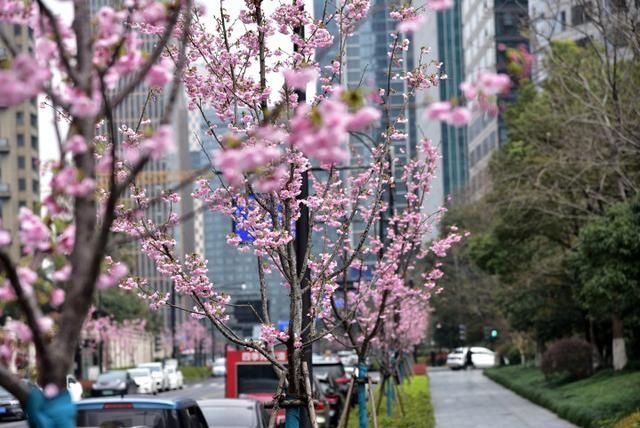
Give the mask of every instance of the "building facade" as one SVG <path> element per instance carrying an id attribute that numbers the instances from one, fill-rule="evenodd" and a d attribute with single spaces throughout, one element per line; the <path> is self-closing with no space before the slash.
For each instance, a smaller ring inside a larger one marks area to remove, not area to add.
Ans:
<path id="1" fill-rule="evenodd" d="M 136 185 L 143 189 L 149 198 L 157 198 L 166 190 L 173 187 L 184 178 L 191 174 L 189 148 L 186 142 L 188 137 L 188 114 L 184 97 L 179 96 L 171 120 L 176 142 L 177 152 L 162 159 L 148 162 L 136 180 Z M 153 130 L 158 126 L 165 109 L 166 100 L 162 93 L 141 84 L 130 93 L 123 103 L 116 108 L 113 115 L 115 124 L 118 129 L 124 126 L 133 129 L 148 127 Z M 164 293 L 172 293 L 172 303 L 182 304 L 181 298 L 174 293 L 171 280 L 159 274 L 153 261 L 139 251 L 139 246 L 135 243 L 132 247 L 121 250 L 127 255 L 126 259 L 131 261 L 130 271 L 132 275 L 147 278 L 150 287 Z M 183 216 L 193 211 L 189 188 L 180 190 L 181 201 L 176 208 L 164 203 L 153 204 L 145 211 L 145 216 L 157 224 L 164 223 L 172 211 Z M 193 222 L 188 220 L 181 223 L 171 231 L 177 242 L 177 256 L 181 258 L 194 250 L 193 231 Z M 164 327 L 172 330 L 186 319 L 186 312 L 163 307 L 160 311 Z M 94 16 L 102 6 L 118 7 L 121 1 L 115 0 L 89 0 L 90 12 Z M 151 37 L 142 37 L 142 49 L 148 52 L 153 49 L 155 39 Z M 117 133 L 116 137 L 119 142 L 123 140 L 123 134 Z M 106 130 L 102 127 L 97 131 L 105 134 Z M 144 119 L 144 126 L 139 126 Z"/>
<path id="2" fill-rule="evenodd" d="M 454 6 L 450 9 L 436 13 L 438 58 L 443 64 L 443 70 L 448 78 L 439 82 L 439 100 L 444 101 L 461 98 L 460 84 L 465 80 L 462 22 L 462 0 L 455 0 Z M 462 197 L 467 185 L 469 176 L 469 165 L 466 127 L 454 127 L 442 122 L 441 126 L 443 166 L 442 170 L 444 195 L 447 197 L 451 196 L 455 202 Z"/>
<path id="3" fill-rule="evenodd" d="M 2 227 L 11 233 L 14 238 L 10 250 L 11 256 L 16 259 L 20 254 L 20 247 L 17 239 L 19 226 L 18 215 L 20 207 L 26 207 L 38 213 L 40 197 L 40 174 L 39 151 L 38 114 L 37 97 L 17 106 L 11 107 L 3 107 L 0 101 L 0 217 L 2 221 Z M 33 52 L 33 35 L 32 30 L 25 26 L 19 25 L 1 24 L 0 28 L 19 52 Z M 11 60 L 9 50 L 0 41 L 0 63 Z"/>

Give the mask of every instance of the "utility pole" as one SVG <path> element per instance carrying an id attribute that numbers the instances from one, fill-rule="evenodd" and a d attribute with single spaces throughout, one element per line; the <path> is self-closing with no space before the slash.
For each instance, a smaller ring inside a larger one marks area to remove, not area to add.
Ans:
<path id="1" fill-rule="evenodd" d="M 300 216 L 296 223 L 295 234 L 296 272 L 298 276 L 301 276 L 305 258 L 308 247 L 308 240 L 310 228 L 309 219 L 309 210 L 307 204 L 300 202 L 307 199 L 309 195 L 309 171 L 305 170 L 302 174 L 302 182 L 301 191 L 297 198 L 300 208 Z M 310 331 L 310 323 L 313 322 L 308 315 L 311 309 L 311 293 L 309 285 L 310 279 L 310 273 L 307 267 L 300 285 L 302 289 L 307 288 L 302 294 L 302 335 L 301 339 L 303 343 L 307 342 Z M 302 405 L 299 409 L 300 415 L 299 424 L 299 428 L 311 428 L 311 421 L 307 406 Z M 313 380 L 312 365 L 312 346 L 310 345 L 302 350 L 303 354 L 303 360 L 307 364 L 309 375 Z M 299 104 L 306 102 L 306 90 L 296 90 Z M 294 31 L 302 40 L 305 35 L 304 26 L 295 27 Z M 304 385 L 297 385 L 295 390 L 304 391 Z M 294 43 L 294 52 L 300 50 L 298 46 Z M 303 10 L 304 5 L 301 6 Z"/>

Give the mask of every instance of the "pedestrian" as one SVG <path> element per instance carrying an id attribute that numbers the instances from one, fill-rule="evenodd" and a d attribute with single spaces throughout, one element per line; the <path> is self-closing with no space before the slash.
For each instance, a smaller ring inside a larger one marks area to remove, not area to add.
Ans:
<path id="1" fill-rule="evenodd" d="M 468 348 L 465 358 L 464 370 L 465 369 L 466 370 L 470 367 L 475 369 L 475 366 L 472 359 L 472 353 L 471 348 Z"/>

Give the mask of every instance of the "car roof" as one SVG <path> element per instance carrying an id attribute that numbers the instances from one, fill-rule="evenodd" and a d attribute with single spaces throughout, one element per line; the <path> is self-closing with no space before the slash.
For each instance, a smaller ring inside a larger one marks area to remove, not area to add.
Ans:
<path id="1" fill-rule="evenodd" d="M 312 360 L 312 364 L 315 365 L 342 365 L 342 363 L 339 358 L 332 356 L 325 356 L 313 355 Z"/>
<path id="2" fill-rule="evenodd" d="M 254 406 L 259 402 L 257 400 L 245 399 L 232 399 L 230 398 L 226 399 L 220 398 L 222 399 L 214 399 L 198 400 L 197 402 L 200 407 L 239 407 Z"/>
<path id="3" fill-rule="evenodd" d="M 78 410 L 83 410 L 102 409 L 105 404 L 114 403 L 129 403 L 133 404 L 134 408 L 146 408 L 169 409 L 183 409 L 197 404 L 193 399 L 180 397 L 167 399 L 148 398 L 141 396 L 125 396 L 127 397 L 94 398 L 84 399 L 76 403 Z"/>

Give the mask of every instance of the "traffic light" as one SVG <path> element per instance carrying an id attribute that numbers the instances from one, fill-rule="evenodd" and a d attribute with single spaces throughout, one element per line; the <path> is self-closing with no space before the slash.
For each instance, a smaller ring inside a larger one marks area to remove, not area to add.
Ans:
<path id="1" fill-rule="evenodd" d="M 492 340 L 496 340 L 497 339 L 499 334 L 498 330 L 494 328 L 494 329 L 491 330 L 490 335 L 490 336 Z"/>
<path id="2" fill-rule="evenodd" d="M 462 324 L 459 324 L 459 338 L 461 342 L 465 342 L 466 340 L 466 325 Z"/>
<path id="3" fill-rule="evenodd" d="M 155 336 L 154 337 L 154 347 L 155 353 L 160 353 L 162 349 L 162 340 L 161 336 L 157 335 Z"/>

